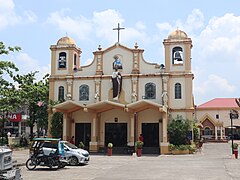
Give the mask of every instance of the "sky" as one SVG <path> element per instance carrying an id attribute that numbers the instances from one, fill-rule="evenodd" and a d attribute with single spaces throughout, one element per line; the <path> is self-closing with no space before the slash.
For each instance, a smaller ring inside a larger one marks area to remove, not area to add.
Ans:
<path id="1" fill-rule="evenodd" d="M 183 30 L 193 40 L 192 57 L 192 70 L 194 74 L 193 86 L 194 104 L 199 105 L 215 98 L 233 98 L 240 97 L 240 85 L 239 81 L 240 73 L 240 35 L 240 1 L 236 0 L 227 1 L 223 0 L 189 0 L 182 1 L 176 0 L 150 0 L 146 1 L 132 0 L 91 0 L 87 1 L 75 0 L 53 0 L 49 1 L 13 0 L 0 0 L 0 41 L 3 41 L 6 46 L 20 46 L 22 50 L 16 53 L 12 53 L 7 56 L 1 56 L 1 60 L 9 60 L 14 62 L 20 70 L 20 73 L 25 74 L 31 71 L 39 71 L 38 76 L 39 79 L 47 73 L 50 73 L 50 45 L 55 45 L 60 38 L 67 35 L 75 40 L 77 46 L 81 48 L 82 52 L 81 57 L 81 65 L 87 65 L 93 60 L 93 52 L 96 51 L 99 45 L 104 49 L 115 44 L 117 40 L 117 31 L 111 30 L 119 24 L 126 29 L 120 31 L 120 44 L 132 48 L 137 41 L 139 48 L 144 49 L 144 59 L 149 62 L 164 64 L 164 51 L 163 40 L 166 39 L 171 32 L 177 29 Z"/>

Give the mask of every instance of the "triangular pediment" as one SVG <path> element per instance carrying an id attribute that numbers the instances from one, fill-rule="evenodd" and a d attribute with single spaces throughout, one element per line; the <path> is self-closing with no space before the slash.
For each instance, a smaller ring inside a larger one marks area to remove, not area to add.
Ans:
<path id="1" fill-rule="evenodd" d="M 223 122 L 217 121 L 212 117 L 208 114 L 204 114 L 206 115 L 202 116 L 201 120 L 200 118 L 200 123 L 203 124 L 204 124 L 205 121 L 209 121 L 211 123 L 215 126 L 223 126 Z"/>

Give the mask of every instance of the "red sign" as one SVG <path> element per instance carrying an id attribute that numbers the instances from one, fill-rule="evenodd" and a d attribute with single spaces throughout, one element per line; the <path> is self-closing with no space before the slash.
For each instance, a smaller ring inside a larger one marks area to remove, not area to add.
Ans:
<path id="1" fill-rule="evenodd" d="M 22 115 L 20 114 L 14 113 L 16 114 L 9 114 L 7 115 L 7 119 L 12 122 L 21 122 L 22 118 Z"/>

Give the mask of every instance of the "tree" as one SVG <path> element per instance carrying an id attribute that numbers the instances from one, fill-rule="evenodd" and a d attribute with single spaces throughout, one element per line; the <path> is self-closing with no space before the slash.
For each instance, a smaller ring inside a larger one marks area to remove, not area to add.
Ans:
<path id="1" fill-rule="evenodd" d="M 19 71 L 18 70 L 18 69 L 15 65 L 15 64 L 9 61 L 6 61 L 0 60 L 0 87 L 1 89 L 7 87 L 14 85 L 8 81 L 10 80 L 6 80 L 3 76 L 3 75 L 7 75 L 11 78 L 13 78 L 13 72 Z M 19 51 L 21 50 L 21 48 L 17 46 L 13 47 L 10 47 L 6 48 L 3 42 L 0 42 L 0 55 L 8 55 L 10 52 Z"/>
<path id="2" fill-rule="evenodd" d="M 194 122 L 193 127 L 193 133 L 194 139 L 193 137 L 194 142 L 197 142 L 199 139 L 199 133 L 198 128 Z"/>
<path id="3" fill-rule="evenodd" d="M 21 106 L 27 107 L 29 114 L 28 124 L 30 127 L 30 134 L 33 139 L 33 128 L 36 122 L 39 128 L 47 128 L 47 122 L 48 117 L 47 112 L 49 91 L 48 74 L 44 76 L 42 80 L 36 81 L 35 75 L 39 72 L 31 72 L 25 75 L 19 75 L 21 74 L 14 75 L 14 71 L 15 72 L 19 71 L 15 64 L 9 61 L 0 61 L 0 109 L 4 115 L 8 113 L 13 111 Z M 3 42 L 0 42 L 0 55 L 7 55 L 11 52 L 18 51 L 22 49 L 18 46 L 12 47 L 6 47 Z M 2 117 L 3 124 L 5 120 L 4 116 Z"/>
<path id="4" fill-rule="evenodd" d="M 36 114 L 37 126 L 38 136 L 40 133 L 40 128 L 42 132 L 44 130 L 46 132 L 47 132 L 48 126 L 48 115 L 49 97 L 49 82 L 48 80 L 49 74 L 48 74 L 44 76 L 43 79 L 38 82 L 38 86 L 43 90 L 41 96 L 41 101 L 37 102 L 37 104 L 39 107 L 37 110 Z"/>
<path id="5" fill-rule="evenodd" d="M 191 124 L 190 124 L 189 120 L 185 120 L 180 117 L 175 118 L 177 119 L 172 119 L 168 125 L 168 132 L 169 140 L 170 144 L 177 145 L 184 145 L 188 144 L 188 140 L 187 136 L 191 128 Z"/>
<path id="6" fill-rule="evenodd" d="M 35 72 L 31 72 L 25 75 L 17 75 L 13 78 L 18 82 L 19 86 L 19 95 L 21 99 L 21 103 L 28 108 L 29 115 L 28 124 L 30 128 L 30 137 L 32 140 L 33 136 L 33 128 L 35 124 L 40 118 L 46 119 L 47 113 L 46 108 L 48 105 L 48 95 L 49 91 L 48 80 L 48 73 L 47 75 L 43 77 L 43 79 L 37 82 L 35 76 L 38 72 L 36 70 Z M 41 116 L 45 113 L 45 116 Z M 44 111 L 44 108 L 41 107 L 46 107 Z"/>
<path id="7" fill-rule="evenodd" d="M 52 137 L 56 138 L 60 138 L 62 137 L 63 123 L 63 113 L 59 112 L 56 112 L 52 114 L 51 121 L 51 133 Z"/>
<path id="8" fill-rule="evenodd" d="M 0 90 L 1 88 L 0 95 L 0 102 L 1 128 L 2 132 L 1 133 L 2 139 L 2 143 L 3 145 L 4 129 L 4 123 L 5 123 L 8 112 L 14 111 L 18 106 L 19 99 L 18 96 L 18 92 L 13 82 L 14 72 L 18 72 L 18 69 L 13 62 L 0 60 Z M 0 42 L 0 55 L 7 55 L 11 52 L 17 51 L 21 50 L 21 48 L 17 46 L 13 47 L 6 47 L 3 42 Z"/>

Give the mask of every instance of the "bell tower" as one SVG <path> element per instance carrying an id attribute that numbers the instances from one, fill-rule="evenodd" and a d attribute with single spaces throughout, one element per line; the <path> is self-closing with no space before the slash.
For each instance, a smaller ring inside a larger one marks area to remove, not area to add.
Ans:
<path id="1" fill-rule="evenodd" d="M 71 75 L 75 72 L 80 68 L 80 59 L 81 49 L 76 46 L 75 41 L 71 38 L 67 36 L 60 38 L 57 43 L 57 45 L 51 45 L 50 49 L 51 51 L 51 75 Z"/>
<path id="2" fill-rule="evenodd" d="M 171 110 L 171 114 L 174 119 L 179 115 L 183 115 L 187 119 L 192 119 L 194 106 L 193 103 L 193 89 L 192 87 L 194 75 L 193 75 L 191 67 L 191 54 L 192 42 L 191 38 L 188 38 L 187 34 L 183 31 L 178 29 L 172 32 L 171 32 L 167 39 L 164 39 L 165 57 L 165 71 L 169 76 L 169 80 L 167 86 L 169 98 L 169 107 Z"/>
<path id="3" fill-rule="evenodd" d="M 166 40 L 165 38 L 163 43 L 165 48 L 165 65 L 166 71 L 164 72 L 191 72 L 191 55 L 192 41 L 190 37 L 189 39 L 187 35 L 185 32 L 178 29 L 170 33 L 170 34 Z"/>

